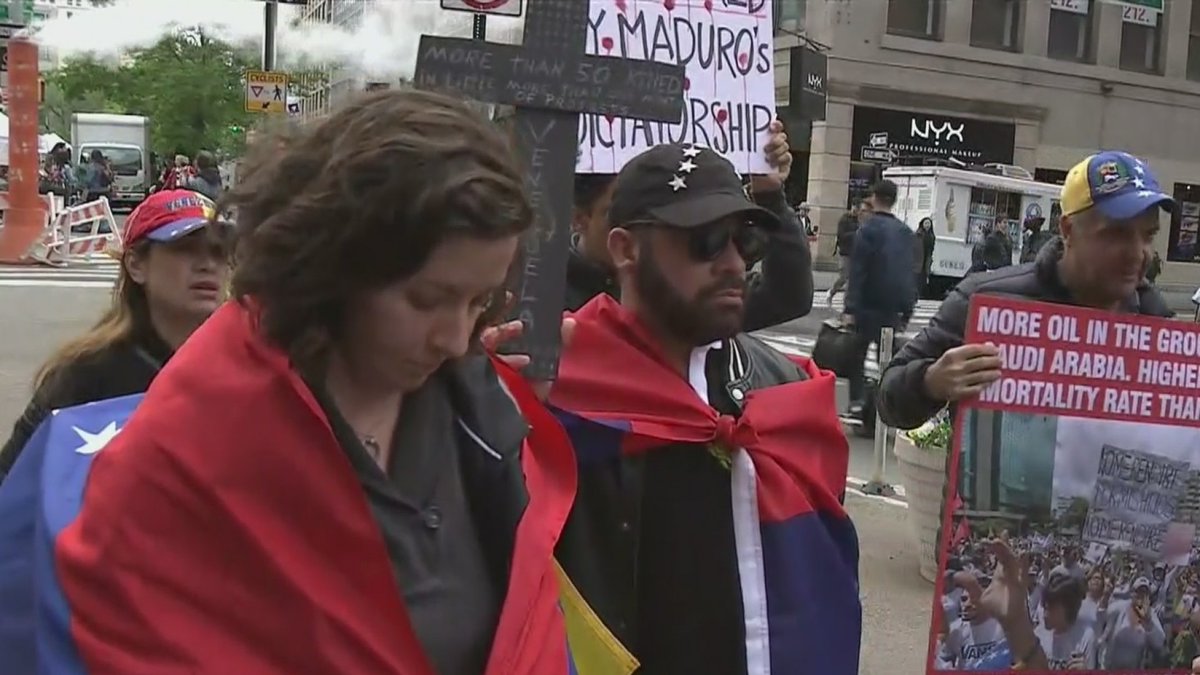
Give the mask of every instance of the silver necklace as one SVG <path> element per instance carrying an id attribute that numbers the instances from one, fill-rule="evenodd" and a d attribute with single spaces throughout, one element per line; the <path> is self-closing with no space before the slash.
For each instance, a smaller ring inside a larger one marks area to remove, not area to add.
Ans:
<path id="1" fill-rule="evenodd" d="M 380 462 L 382 457 L 382 449 L 376 438 L 370 435 L 361 437 L 361 442 L 374 461 Z"/>

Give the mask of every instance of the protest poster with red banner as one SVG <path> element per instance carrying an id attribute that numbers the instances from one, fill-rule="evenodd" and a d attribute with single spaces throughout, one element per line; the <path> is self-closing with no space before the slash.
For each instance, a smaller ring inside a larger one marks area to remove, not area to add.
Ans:
<path id="1" fill-rule="evenodd" d="M 996 344 L 1003 363 L 1001 379 L 958 408 L 940 537 L 939 576 L 934 603 L 927 673 L 980 672 L 1072 672 L 1139 675 L 1191 672 L 1191 661 L 1200 655 L 1200 557 L 1197 553 L 1197 525 L 1200 521 L 1200 325 L 992 296 L 976 296 L 969 315 L 966 342 Z"/>

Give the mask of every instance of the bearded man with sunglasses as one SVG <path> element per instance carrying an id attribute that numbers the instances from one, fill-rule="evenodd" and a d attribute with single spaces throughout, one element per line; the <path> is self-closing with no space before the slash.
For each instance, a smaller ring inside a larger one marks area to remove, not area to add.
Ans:
<path id="1" fill-rule="evenodd" d="M 850 675 L 857 672 L 861 611 L 857 591 L 857 539 L 840 503 L 849 451 L 836 414 L 833 377 L 804 360 L 792 360 L 743 332 L 749 266 L 760 259 L 779 218 L 751 201 L 731 163 L 709 149 L 673 144 L 654 147 L 630 161 L 617 177 L 611 208 L 608 246 L 620 285 L 620 301 L 602 293 L 573 314 L 576 324 L 548 400 L 572 437 L 580 466 L 578 495 L 558 550 L 558 558 L 592 608 L 641 663 L 640 675 L 748 672 L 749 664 L 770 662 L 774 671 L 798 675 Z"/>

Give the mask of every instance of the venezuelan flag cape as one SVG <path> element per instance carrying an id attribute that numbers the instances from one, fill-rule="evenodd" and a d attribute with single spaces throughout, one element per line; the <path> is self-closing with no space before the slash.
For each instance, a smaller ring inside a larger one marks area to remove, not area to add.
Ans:
<path id="1" fill-rule="evenodd" d="M 62 410 L 43 424 L 0 489 L 0 673 L 160 675 L 184 674 L 324 675 L 330 673 L 432 675 L 409 621 L 382 539 L 359 484 L 324 415 L 283 354 L 261 341 L 248 311 L 232 303 L 218 311 L 175 356 L 147 394 Z M 509 584 L 487 670 L 488 675 L 540 675 L 570 672 L 575 666 L 568 652 L 553 549 L 569 510 L 575 487 L 574 460 L 562 429 L 546 409 L 532 404 L 526 414 L 533 427 L 521 455 L 530 500 L 517 528 Z M 506 387 L 527 404 L 537 402 L 522 380 L 502 365 Z"/>
<path id="2" fill-rule="evenodd" d="M 857 577 L 858 550 L 855 529 L 840 503 L 848 464 L 848 444 L 835 411 L 835 376 L 820 371 L 808 360 L 797 361 L 809 379 L 750 392 L 740 419 L 722 416 L 706 405 L 668 364 L 651 336 L 628 311 L 604 294 L 575 312 L 576 329 L 563 357 L 550 400 L 571 437 L 581 464 L 679 443 L 715 444 L 732 451 L 731 474 L 736 545 L 742 589 L 749 675 L 857 675 L 861 632 L 861 610 Z"/>

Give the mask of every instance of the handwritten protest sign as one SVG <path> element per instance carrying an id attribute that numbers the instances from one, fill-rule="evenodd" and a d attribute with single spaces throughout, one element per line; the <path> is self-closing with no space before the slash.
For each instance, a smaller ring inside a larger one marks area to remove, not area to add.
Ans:
<path id="1" fill-rule="evenodd" d="M 975 296 L 965 327 L 965 343 L 994 343 L 1001 355 L 1001 377 L 973 399 L 959 402 L 939 539 L 937 591 L 926 672 L 1006 672 L 1046 670 L 1133 675 L 1186 671 L 1196 653 L 1176 647 L 1190 632 L 1190 609 L 1181 612 L 1181 598 L 1200 582 L 1196 535 L 1200 507 L 1200 325 L 991 296 Z M 1005 548 L 1012 554 L 1021 589 L 1002 607 L 983 602 L 980 589 L 1010 582 L 999 563 Z M 1124 640 L 1134 627 L 1156 641 L 1130 644 Z"/>
<path id="2" fill-rule="evenodd" d="M 591 0 L 586 43 L 587 54 L 682 64 L 686 69 L 684 114 L 677 124 L 599 114 L 584 115 L 580 118 L 578 173 L 616 173 L 630 159 L 655 144 L 683 142 L 708 147 L 723 155 L 742 173 L 766 173 L 769 168 L 761 151 L 768 138 L 768 128 L 775 115 L 772 3 L 765 0 Z"/>
<path id="3" fill-rule="evenodd" d="M 1105 444 L 1098 458 L 1098 479 L 1082 534 L 1083 540 L 1119 546 L 1123 544 L 1140 554 L 1153 557 L 1161 555 L 1163 539 L 1173 519 L 1187 479 L 1188 462 L 1174 461 L 1136 450 L 1127 450 Z"/>

